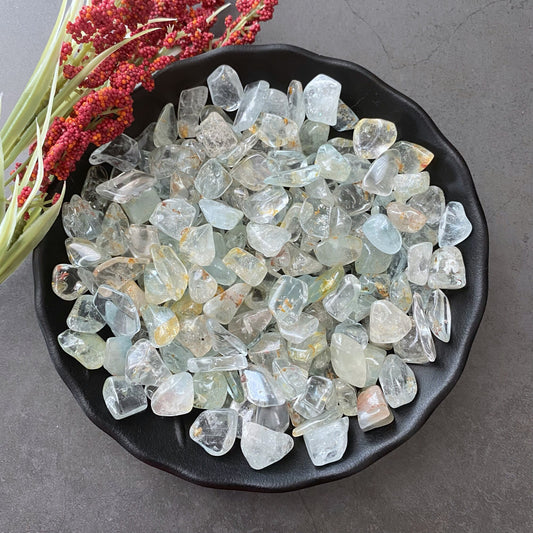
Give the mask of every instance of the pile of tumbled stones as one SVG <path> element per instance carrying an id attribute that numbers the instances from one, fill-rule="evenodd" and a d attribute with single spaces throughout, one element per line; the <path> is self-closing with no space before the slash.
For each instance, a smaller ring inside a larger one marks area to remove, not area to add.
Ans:
<path id="1" fill-rule="evenodd" d="M 62 210 L 69 262 L 54 267 L 52 286 L 58 297 L 75 302 L 58 341 L 64 351 L 90 370 L 102 367 L 110 373 L 103 386 L 103 402 L 117 421 L 150 408 L 156 416 L 173 417 L 201 409 L 188 434 L 211 455 L 224 455 L 239 438 L 242 452 L 252 469 L 262 469 L 281 459 L 293 449 L 294 438 L 303 437 L 311 461 L 318 467 L 341 459 L 347 447 L 349 417 L 356 417 L 362 432 L 392 423 L 394 410 L 415 399 L 418 384 L 410 364 L 429 364 L 437 358 L 433 337 L 448 343 L 451 329 L 450 303 L 443 290 L 464 288 L 466 280 L 462 255 L 456 245 L 468 237 L 472 227 L 460 202 L 446 202 L 441 188 L 432 185 L 426 168 L 434 154 L 420 145 L 398 139 L 395 123 L 378 118 L 360 118 L 340 99 L 341 84 L 321 73 L 304 86 L 292 80 L 286 94 L 261 80 L 242 87 L 238 74 L 229 65 L 221 65 L 207 78 L 207 85 L 181 91 L 177 111 L 170 102 L 136 140 L 124 135 L 94 151 L 81 195 L 74 195 Z M 97 334 L 107 324 L 113 335 L 105 340 Z M 330 127 L 347 135 L 330 137 Z"/>

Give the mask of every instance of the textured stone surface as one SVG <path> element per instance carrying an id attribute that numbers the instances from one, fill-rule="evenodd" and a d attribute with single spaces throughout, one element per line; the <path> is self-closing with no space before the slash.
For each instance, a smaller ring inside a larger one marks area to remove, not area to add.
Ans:
<path id="1" fill-rule="evenodd" d="M 0 466 L 5 480 L 1 485 L 0 530 L 16 533 L 30 531 L 91 533 L 101 530 L 123 532 L 174 527 L 186 533 L 201 529 L 209 533 L 218 525 L 237 532 L 293 530 L 297 533 L 350 531 L 356 519 L 358 530 L 447 532 L 451 523 L 469 533 L 496 530 L 506 533 L 524 533 L 532 528 L 531 479 L 533 460 L 525 442 L 532 442 L 531 425 L 522 423 L 531 413 L 531 331 L 529 325 L 531 293 L 528 270 L 519 267 L 530 259 L 530 232 L 525 225 L 532 204 L 526 189 L 532 161 L 527 120 L 516 120 L 528 106 L 531 73 L 528 47 L 530 8 L 527 2 L 477 0 L 461 3 L 446 0 L 416 13 L 412 0 L 388 0 L 378 3 L 332 0 L 327 3 L 294 0 L 277 5 L 274 21 L 265 24 L 258 36 L 258 43 L 289 42 L 323 54 L 358 62 L 420 103 L 463 154 L 471 170 L 488 219 L 491 235 L 491 287 L 506 286 L 506 291 L 492 290 L 484 319 L 460 381 L 417 434 L 400 447 L 354 477 L 289 494 L 265 494 L 218 491 L 194 485 L 139 462 L 94 425 L 84 415 L 53 368 L 33 312 L 31 261 L 27 261 L 0 289 L 0 307 L 4 313 L 0 332 L 5 352 L 24 356 L 0 358 L 0 371 L 6 377 L 2 421 Z M 2 82 L 4 119 L 22 90 L 46 42 L 61 2 L 56 0 L 15 3 L 2 0 L 0 64 L 6 75 Z M 495 374 L 514 406 L 512 412 L 491 387 Z M 494 160 L 508 160 L 513 153 L 513 170 L 505 180 Z M 501 335 L 502 329 L 521 333 L 509 338 Z M 243 506 L 229 517 L 228 506 Z M 504 313 L 509 307 L 518 310 L 513 316 Z M 336 38 L 316 39 L 325 32 Z M 513 356 L 502 359 L 503 350 Z M 410 506 L 416 500 L 416 513 Z"/>

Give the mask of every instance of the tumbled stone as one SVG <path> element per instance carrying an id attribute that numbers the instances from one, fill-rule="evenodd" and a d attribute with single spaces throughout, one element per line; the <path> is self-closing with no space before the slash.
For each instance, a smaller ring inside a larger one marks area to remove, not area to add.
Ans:
<path id="1" fill-rule="evenodd" d="M 451 333 L 451 311 L 448 297 L 439 289 L 432 291 L 427 307 L 426 312 L 432 333 L 440 340 L 444 342 L 449 342 Z"/>
<path id="2" fill-rule="evenodd" d="M 266 370 L 259 366 L 252 365 L 241 371 L 241 379 L 247 400 L 253 404 L 262 407 L 281 405 L 285 403 L 285 397 L 273 378 Z"/>
<path id="3" fill-rule="evenodd" d="M 318 330 L 306 339 L 298 344 L 292 343 L 288 343 L 288 354 L 290 359 L 298 364 L 300 364 L 306 368 L 309 368 L 312 363 L 312 360 L 325 350 L 327 349 L 327 340 L 325 331 L 321 330 Z"/>
<path id="4" fill-rule="evenodd" d="M 213 319 L 208 319 L 206 323 L 208 334 L 211 340 L 212 347 L 214 351 L 223 356 L 246 356 L 247 352 L 246 345 L 237 337 Z"/>
<path id="5" fill-rule="evenodd" d="M 445 200 L 443 190 L 436 186 L 429 186 L 429 188 L 424 192 L 412 196 L 408 201 L 408 205 L 423 213 L 427 218 L 427 225 L 435 224 L 439 222 L 445 209 Z"/>
<path id="6" fill-rule="evenodd" d="M 386 196 L 390 195 L 393 189 L 394 179 L 398 172 L 399 166 L 399 153 L 393 149 L 389 149 L 382 153 L 372 164 L 363 178 L 361 185 L 364 190 L 370 193 L 382 196 Z"/>
<path id="7" fill-rule="evenodd" d="M 75 302 L 67 318 L 67 325 L 71 330 L 86 333 L 95 333 L 102 329 L 105 325 L 105 322 L 93 303 L 93 295 L 86 295 L 84 296 L 80 296 Z"/>
<path id="8" fill-rule="evenodd" d="M 152 225 L 171 237 L 177 238 L 185 228 L 191 226 L 196 215 L 196 210 L 193 205 L 181 198 L 172 198 L 161 202 L 150 216 L 150 221 Z"/>
<path id="9" fill-rule="evenodd" d="M 338 237 L 331 237 L 322 241 L 315 247 L 314 252 L 317 258 L 322 264 L 327 266 L 342 265 L 347 265 L 357 260 L 361 253 L 363 244 L 361 239 L 352 235 L 345 235 Z"/>
<path id="10" fill-rule="evenodd" d="M 121 288 L 123 284 L 130 280 L 135 279 L 143 273 L 145 266 L 149 261 L 145 258 L 115 257 L 99 265 L 94 269 L 93 273 L 95 280 L 98 285 L 106 284 L 117 290 Z"/>
<path id="11" fill-rule="evenodd" d="M 278 322 L 290 325 L 298 321 L 300 315 L 308 300 L 308 287 L 303 281 L 289 276 L 281 276 L 272 288 L 268 303 L 268 307 Z"/>
<path id="12" fill-rule="evenodd" d="M 273 331 L 264 333 L 253 343 L 248 348 L 248 357 L 253 363 L 265 369 L 270 372 L 273 362 L 278 358 L 287 358 L 288 354 L 285 341 L 278 332 Z"/>
<path id="13" fill-rule="evenodd" d="M 251 468 L 255 470 L 260 470 L 267 467 L 272 464 L 279 461 L 291 451 L 294 445 L 294 441 L 290 435 L 272 430 L 259 424 L 252 422 L 245 422 L 243 426 L 241 442 L 241 449 L 244 456 Z"/>
<path id="14" fill-rule="evenodd" d="M 261 80 L 249 84 L 245 86 L 239 108 L 235 117 L 234 126 L 235 130 L 242 131 L 252 127 L 263 109 L 269 93 L 269 83 L 263 80 Z"/>
<path id="15" fill-rule="evenodd" d="M 387 205 L 387 215 L 395 227 L 401 232 L 416 233 L 423 227 L 427 219 L 425 215 L 419 211 L 411 207 L 401 203 L 396 202 L 392 202 Z"/>
<path id="16" fill-rule="evenodd" d="M 281 323 L 278 324 L 278 328 L 283 338 L 292 343 L 295 344 L 301 343 L 307 339 L 317 331 L 319 327 L 319 322 L 317 318 L 306 313 L 302 313 L 299 318 L 294 324 L 288 325 Z"/>
<path id="17" fill-rule="evenodd" d="M 382 344 L 398 342 L 401 339 L 408 333 L 411 327 L 411 322 L 410 318 L 393 304 L 386 300 L 378 300 L 372 304 L 370 312 L 370 321 L 369 336 L 371 341 L 377 343 Z"/>
<path id="18" fill-rule="evenodd" d="M 208 76 L 207 81 L 212 102 L 215 106 L 219 106 L 227 111 L 234 111 L 239 107 L 244 91 L 239 77 L 236 71 L 228 65 L 221 65 Z"/>
<path id="19" fill-rule="evenodd" d="M 142 386 L 138 384 L 132 383 L 122 376 L 111 376 L 106 379 L 103 386 L 102 393 L 105 404 L 114 419 L 119 420 L 143 411 L 147 408 L 147 399 Z"/>
<path id="20" fill-rule="evenodd" d="M 430 265 L 433 249 L 433 245 L 429 242 L 423 242 L 409 247 L 408 252 L 408 260 L 407 275 L 410 282 L 422 286 L 426 284 L 428 279 Z"/>
<path id="21" fill-rule="evenodd" d="M 161 416 L 177 416 L 188 413 L 192 410 L 194 397 L 193 380 L 190 374 L 184 372 L 172 375 L 161 382 L 151 399 L 151 407 L 154 414 Z"/>
<path id="22" fill-rule="evenodd" d="M 337 121 L 333 126 L 335 130 L 340 131 L 344 131 L 353 130 L 359 119 L 353 110 L 339 98 L 338 106 L 337 111 Z"/>
<path id="23" fill-rule="evenodd" d="M 191 439 L 202 447 L 209 454 L 215 456 L 220 456 L 225 454 L 232 448 L 236 438 L 237 433 L 238 415 L 236 411 L 232 409 L 215 409 L 204 411 L 198 416 L 191 426 L 189 432 Z"/>
<path id="24" fill-rule="evenodd" d="M 289 85 L 287 91 L 289 118 L 295 122 L 300 128 L 305 119 L 305 107 L 303 93 L 303 87 L 300 81 L 296 80 L 292 80 Z"/>
<path id="25" fill-rule="evenodd" d="M 316 165 L 312 165 L 306 167 L 288 170 L 282 172 L 276 173 L 265 179 L 265 184 L 286 187 L 300 187 L 305 186 L 317 180 L 319 176 L 319 170 Z"/>
<path id="26" fill-rule="evenodd" d="M 327 142 L 330 128 L 327 124 L 310 120 L 305 120 L 300 128 L 299 133 L 302 149 L 305 154 L 311 154 L 316 152 L 320 146 Z"/>
<path id="27" fill-rule="evenodd" d="M 125 203 L 121 205 L 130 222 L 137 224 L 142 224 L 148 221 L 151 215 L 159 203 L 160 199 L 159 196 L 154 187 L 142 192 L 137 196 L 129 200 Z"/>
<path id="28" fill-rule="evenodd" d="M 111 203 L 108 208 L 102 222 L 102 230 L 96 241 L 98 247 L 111 256 L 119 256 L 125 254 L 128 249 L 128 243 L 125 234 L 129 225 L 129 221 L 120 205 L 115 203 Z"/>
<path id="29" fill-rule="evenodd" d="M 324 74 L 319 74 L 308 83 L 303 91 L 305 109 L 308 119 L 314 121 L 324 123 L 334 127 L 337 121 L 337 115 L 338 103 L 341 91 L 341 84 L 332 78 Z"/>
<path id="30" fill-rule="evenodd" d="M 193 378 L 194 394 L 194 407 L 201 409 L 218 409 L 224 406 L 227 394 L 227 382 L 224 376 L 224 372 L 202 372 L 194 374 Z"/>
<path id="31" fill-rule="evenodd" d="M 438 234 L 438 242 L 440 247 L 447 246 L 454 246 L 465 240 L 470 234 L 472 230 L 472 225 L 466 215 L 463 205 L 459 202 L 452 201 L 447 204 L 440 220 Z"/>
<path id="32" fill-rule="evenodd" d="M 342 414 L 346 416 L 357 416 L 357 393 L 355 388 L 342 379 L 338 378 L 333 380 L 335 387 L 335 394 L 338 406 Z"/>
<path id="33" fill-rule="evenodd" d="M 305 391 L 297 398 L 293 405 L 294 410 L 307 419 L 317 416 L 324 410 L 326 404 L 334 393 L 335 388 L 333 382 L 325 377 L 317 376 L 312 376 L 308 379 Z"/>
<path id="34" fill-rule="evenodd" d="M 286 229 L 270 224 L 263 224 L 251 222 L 246 225 L 246 233 L 248 242 L 250 246 L 265 256 L 270 257 L 277 255 L 285 243 L 289 241 L 290 237 L 290 233 Z"/>
<path id="35" fill-rule="evenodd" d="M 188 281 L 188 274 L 187 269 L 171 247 L 166 245 L 152 245 L 151 251 L 153 263 L 160 278 L 169 293 L 173 299 L 178 300 L 182 297 L 187 287 Z"/>
<path id="36" fill-rule="evenodd" d="M 215 159 L 208 159 L 199 170 L 194 181 L 194 185 L 196 189 L 204 198 L 211 199 L 219 198 L 230 186 L 232 182 L 229 172 Z"/>
<path id="37" fill-rule="evenodd" d="M 260 425 L 278 432 L 285 432 L 289 426 L 289 415 L 287 406 L 284 404 L 279 406 L 261 407 L 257 407 L 252 421 Z"/>
<path id="38" fill-rule="evenodd" d="M 250 292 L 251 286 L 245 283 L 237 283 L 205 303 L 204 306 L 203 311 L 206 317 L 215 319 L 218 322 L 222 324 L 228 324 L 234 317 L 238 309 L 242 304 L 246 295 Z"/>
<path id="39" fill-rule="evenodd" d="M 344 183 L 348 178 L 351 172 L 351 165 L 331 144 L 325 143 L 318 150 L 315 161 L 315 165 L 318 167 L 320 175 L 322 178 Z"/>
<path id="40" fill-rule="evenodd" d="M 109 254 L 108 254 L 96 244 L 86 239 L 76 238 L 67 238 L 65 241 L 65 246 L 69 260 L 74 266 L 83 267 L 94 267 L 103 262 L 111 258 Z"/>
<path id="41" fill-rule="evenodd" d="M 91 154 L 89 161 L 92 165 L 97 165 L 103 163 L 107 163 L 124 172 L 132 170 L 139 164 L 141 157 L 137 142 L 126 134 L 122 134 L 111 141 L 95 149 Z"/>
<path id="42" fill-rule="evenodd" d="M 203 315 L 197 316 L 182 316 L 180 313 L 180 331 L 178 334 L 176 339 L 192 353 L 196 357 L 202 357 L 210 351 L 212 346 L 211 338 L 207 330 L 207 317 Z"/>
<path id="43" fill-rule="evenodd" d="M 358 416 L 358 421 L 361 428 L 365 432 L 391 423 L 394 419 L 394 415 L 390 410 L 384 397 L 381 388 L 376 384 L 365 389 L 359 393 L 357 402 Z"/>
<path id="44" fill-rule="evenodd" d="M 192 300 L 197 303 L 203 304 L 215 296 L 218 285 L 216 281 L 208 272 L 198 265 L 193 265 L 189 270 L 189 293 Z"/>
<path id="45" fill-rule="evenodd" d="M 96 191 L 99 195 L 109 200 L 120 204 L 124 204 L 133 199 L 138 197 L 156 184 L 156 179 L 149 175 L 143 172 L 135 170 L 131 170 L 123 173 L 97 186 Z"/>
<path id="46" fill-rule="evenodd" d="M 289 276 L 299 276 L 312 274 L 320 272 L 323 268 L 320 262 L 307 253 L 302 251 L 300 248 L 290 243 L 286 243 L 283 247 L 280 253 L 275 259 L 279 259 L 283 258 L 283 262 L 280 266 L 285 274 Z"/>
<path id="47" fill-rule="evenodd" d="M 145 339 L 140 339 L 127 352 L 125 368 L 125 375 L 131 382 L 138 383 L 142 385 L 158 385 L 168 378 L 171 374 L 157 351 L 149 341 Z"/>
<path id="48" fill-rule="evenodd" d="M 433 289 L 460 289 L 466 285 L 466 271 L 462 255 L 460 250 L 454 246 L 445 246 L 434 251 L 431 259 L 428 280 L 428 286 Z"/>
<path id="49" fill-rule="evenodd" d="M 179 320 L 170 308 L 154 305 L 146 305 L 142 311 L 142 317 L 145 325 L 148 332 L 150 341 L 154 346 L 159 347 L 170 344 L 175 337 L 179 332 Z"/>
<path id="50" fill-rule="evenodd" d="M 105 355 L 105 342 L 100 336 L 93 333 L 88 333 L 78 332 L 68 329 L 60 334 L 57 339 L 59 344 L 64 351 L 78 361 L 87 369 L 92 370 L 102 367 Z"/>
<path id="51" fill-rule="evenodd" d="M 342 416 L 342 412 L 338 405 L 334 405 L 329 409 L 327 409 L 317 416 L 303 421 L 294 427 L 292 434 L 293 437 L 305 436 L 308 433 L 324 426 L 328 426 L 333 422 L 341 418 Z"/>
<path id="52" fill-rule="evenodd" d="M 213 227 L 209 224 L 205 224 L 200 226 L 185 228 L 182 232 L 179 241 L 179 252 L 185 259 L 191 263 L 203 266 L 211 265 L 216 255 L 215 246 L 213 235 Z"/>
<path id="53" fill-rule="evenodd" d="M 359 297 L 361 286 L 359 282 L 355 276 L 347 273 L 341 281 L 336 291 L 329 293 L 323 300 L 324 307 L 331 316 L 340 322 L 344 322 L 352 312 Z"/>
<path id="54" fill-rule="evenodd" d="M 285 146 L 289 149 L 293 149 L 298 148 L 300 143 L 298 133 L 298 126 L 292 120 L 269 113 L 261 113 L 255 125 L 249 130 L 253 133 L 256 134 L 260 141 L 270 147 L 277 148 Z"/>
<path id="55" fill-rule="evenodd" d="M 395 143 L 393 146 L 400 154 L 401 161 L 400 166 L 400 172 L 407 174 L 420 172 L 426 168 L 432 160 L 434 156 L 434 154 L 420 145 L 403 140 Z"/>
<path id="56" fill-rule="evenodd" d="M 78 272 L 78 268 L 68 264 L 59 264 L 54 267 L 52 274 L 52 281 L 51 283 L 53 292 L 59 297 L 64 300 L 74 300 L 87 291 L 87 287 L 82 282 Z"/>
<path id="57" fill-rule="evenodd" d="M 212 112 L 199 124 L 197 139 L 201 142 L 209 157 L 217 157 L 233 149 L 237 146 L 238 140 L 230 124 L 229 125 L 219 113 Z"/>
<path id="58" fill-rule="evenodd" d="M 88 202 L 93 209 L 100 211 L 105 211 L 109 202 L 96 193 L 96 188 L 99 184 L 108 180 L 109 178 L 106 168 L 102 165 L 98 166 L 93 166 L 89 168 L 80 193 L 81 198 Z"/>
<path id="59" fill-rule="evenodd" d="M 406 313 L 410 309 L 412 302 L 412 291 L 409 282 L 407 271 L 405 271 L 392 279 L 389 290 L 389 299 L 394 305 Z"/>
<path id="60" fill-rule="evenodd" d="M 238 224 L 243 217 L 243 212 L 238 209 L 233 208 L 217 201 L 206 199 L 200 199 L 199 204 L 200 208 L 206 219 L 213 227 L 225 230 L 231 230 Z"/>
<path id="61" fill-rule="evenodd" d="M 188 360 L 187 369 L 188 371 L 193 373 L 218 371 L 225 372 L 241 370 L 247 367 L 248 363 L 245 355 L 238 355 L 212 356 L 206 356 L 199 358 L 193 358 Z"/>
<path id="62" fill-rule="evenodd" d="M 168 103 L 163 108 L 156 123 L 153 134 L 153 141 L 156 147 L 167 145 L 174 143 L 178 136 L 178 128 L 175 108 L 172 103 Z"/>
<path id="63" fill-rule="evenodd" d="M 101 232 L 102 226 L 103 213 L 92 208 L 89 202 L 77 195 L 73 195 L 69 202 L 65 202 L 62 207 L 62 217 L 63 227 L 69 237 L 85 238 L 91 241 L 95 240 Z"/>
<path id="64" fill-rule="evenodd" d="M 228 326 L 228 330 L 235 335 L 247 345 L 253 342 L 266 328 L 272 320 L 272 316 L 270 312 L 267 308 L 261 308 L 259 309 L 252 309 L 234 317 Z"/>
<path id="65" fill-rule="evenodd" d="M 413 305 L 412 314 L 421 348 L 424 354 L 431 363 L 436 359 L 436 352 L 433 339 L 428 321 L 424 309 L 422 298 L 419 293 L 415 292 L 413 295 Z"/>
<path id="66" fill-rule="evenodd" d="M 110 374 L 117 376 L 124 376 L 127 352 L 132 347 L 131 339 L 128 337 L 109 337 L 106 341 L 106 348 L 103 366 Z"/>
<path id="67" fill-rule="evenodd" d="M 267 159 L 263 154 L 255 153 L 244 159 L 231 170 L 231 177 L 236 180 L 250 190 L 255 192 L 263 190 L 267 185 L 265 181 L 268 177 L 272 175 L 272 170 L 269 168 Z"/>
<path id="68" fill-rule="evenodd" d="M 263 262 L 248 252 L 240 248 L 234 248 L 226 254 L 223 260 L 224 264 L 231 270 L 235 272 L 246 284 L 253 286 L 257 286 L 262 282 L 267 273 L 267 268 Z"/>
<path id="69" fill-rule="evenodd" d="M 129 296 L 107 285 L 101 285 L 94 296 L 94 306 L 116 336 L 126 336 L 131 337 L 140 330 L 140 321 L 138 313 L 133 301 Z"/>
<path id="70" fill-rule="evenodd" d="M 182 138 L 196 137 L 199 121 L 200 113 L 207 100 L 208 94 L 208 89 L 204 86 L 199 86 L 190 89 L 186 89 L 181 91 L 179 99 L 177 117 L 177 125 L 179 136 Z"/>
<path id="71" fill-rule="evenodd" d="M 385 359 L 380 369 L 379 380 L 383 394 L 387 402 L 391 407 L 396 408 L 411 402 L 417 394 L 417 384 L 415 376 L 413 372 L 403 360 L 395 354 L 389 354 Z"/>
<path id="72" fill-rule="evenodd" d="M 367 159 L 376 159 L 384 152 L 392 146 L 396 140 L 397 132 L 395 124 L 389 121 L 381 119 L 377 119 L 363 118 L 357 122 L 354 129 L 353 138 L 355 155 Z"/>
<path id="73" fill-rule="evenodd" d="M 338 265 L 325 271 L 309 285 L 308 294 L 308 303 L 317 302 L 322 300 L 329 294 L 335 291 L 339 286 L 344 276 L 344 270 L 342 266 Z"/>
<path id="74" fill-rule="evenodd" d="M 336 374 L 339 377 L 350 384 L 359 387 L 364 387 L 366 380 L 366 365 L 364 348 L 357 340 L 346 334 L 337 332 L 332 335 L 331 342 L 331 361 Z"/>
<path id="75" fill-rule="evenodd" d="M 319 199 L 311 198 L 306 198 L 303 204 L 299 216 L 299 221 L 302 228 L 308 235 L 321 239 L 325 239 L 329 236 L 331 219 L 331 205 L 326 204 Z"/>
<path id="76" fill-rule="evenodd" d="M 335 462 L 342 458 L 347 448 L 349 421 L 347 417 L 343 417 L 335 421 L 307 432 L 303 435 L 307 451 L 312 461 L 315 466 L 321 466 Z"/>
<path id="77" fill-rule="evenodd" d="M 272 374 L 284 396 L 288 400 L 292 400 L 294 399 L 305 391 L 307 384 L 308 374 L 306 370 L 283 358 L 275 358 L 272 364 Z"/>
<path id="78" fill-rule="evenodd" d="M 374 247 L 386 254 L 392 255 L 396 253 L 400 250 L 402 243 L 402 239 L 401 235 L 386 215 L 378 213 L 380 214 L 374 214 L 363 224 L 362 229 L 366 237 Z"/>

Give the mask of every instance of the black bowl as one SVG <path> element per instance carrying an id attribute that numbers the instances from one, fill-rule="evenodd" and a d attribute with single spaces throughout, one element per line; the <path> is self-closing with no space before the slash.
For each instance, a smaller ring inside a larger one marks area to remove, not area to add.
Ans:
<path id="1" fill-rule="evenodd" d="M 106 408 L 101 393 L 106 371 L 88 371 L 60 349 L 56 336 L 66 328 L 65 321 L 73 303 L 58 299 L 51 289 L 51 273 L 55 265 L 66 261 L 64 242 L 65 235 L 58 219 L 34 253 L 35 298 L 37 315 L 54 365 L 87 416 L 131 453 L 144 462 L 196 483 L 210 487 L 272 492 L 293 490 L 341 478 L 358 472 L 404 442 L 418 430 L 453 387 L 462 372 L 485 306 L 487 293 L 488 236 L 485 218 L 468 169 L 462 157 L 419 106 L 363 68 L 350 62 L 320 56 L 298 48 L 282 45 L 225 48 L 174 64 L 156 76 L 155 90 L 150 93 L 138 89 L 135 94 L 135 121 L 127 133 L 135 137 L 154 119 L 167 102 L 176 102 L 181 90 L 206 83 L 207 76 L 220 64 L 228 64 L 235 68 L 244 84 L 260 79 L 267 79 L 273 87 L 285 90 L 292 79 L 299 79 L 304 85 L 319 73 L 328 74 L 342 84 L 342 99 L 362 117 L 378 117 L 393 121 L 398 127 L 398 138 L 420 143 L 434 152 L 435 158 L 429 167 L 432 183 L 444 189 L 447 200 L 461 201 L 474 228 L 470 237 L 459 246 L 463 252 L 467 274 L 467 287 L 458 291 L 449 291 L 453 320 L 452 337 L 448 345 L 436 340 L 437 361 L 429 366 L 413 365 L 420 390 L 414 402 L 395 410 L 395 421 L 390 425 L 365 433 L 360 430 L 355 418 L 350 419 L 349 444 L 342 461 L 316 468 L 309 459 L 302 438 L 297 439 L 293 451 L 281 461 L 261 471 L 251 470 L 236 443 L 230 453 L 221 457 L 211 457 L 188 438 L 187 431 L 199 411 L 177 418 L 158 417 L 149 410 L 121 421 L 114 420 Z M 89 166 L 87 153 L 68 181 L 67 199 L 81 188 L 82 181 Z"/>

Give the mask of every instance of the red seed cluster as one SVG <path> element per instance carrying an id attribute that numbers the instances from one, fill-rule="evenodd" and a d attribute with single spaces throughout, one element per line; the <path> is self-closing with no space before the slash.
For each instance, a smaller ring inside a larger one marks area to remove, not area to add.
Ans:
<path id="1" fill-rule="evenodd" d="M 120 134 L 133 122 L 132 91 L 141 84 L 147 91 L 154 88 L 153 74 L 176 60 L 197 55 L 214 47 L 235 44 L 252 43 L 259 29 L 259 21 L 270 20 L 278 0 L 237 0 L 236 6 L 240 14 L 236 20 L 226 17 L 226 32 L 216 42 L 210 30 L 217 20 L 212 14 L 224 4 L 224 0 L 92 0 L 89 4 L 81 8 L 75 20 L 67 24 L 67 31 L 73 42 L 62 43 L 60 59 L 63 76 L 70 80 L 80 73 L 89 60 L 96 55 L 123 41 L 127 36 L 135 36 L 148 29 L 153 31 L 129 41 L 102 61 L 80 84 L 80 88 L 92 90 L 77 102 L 68 117 L 56 117 L 49 128 L 43 147 L 44 177 L 40 189 L 44 194 L 53 179 L 65 180 L 90 144 L 98 146 L 110 141 Z M 83 46 L 90 49 L 87 56 L 73 63 L 73 53 Z M 19 206 L 23 205 L 29 194 L 24 187 L 18 198 Z M 158 18 L 170 18 L 171 22 L 149 22 Z M 35 181 L 37 169 L 31 179 Z"/>

